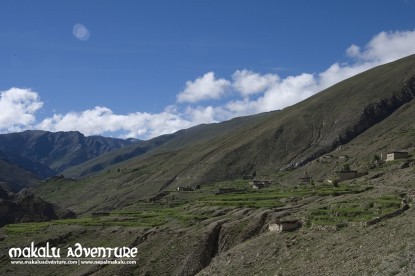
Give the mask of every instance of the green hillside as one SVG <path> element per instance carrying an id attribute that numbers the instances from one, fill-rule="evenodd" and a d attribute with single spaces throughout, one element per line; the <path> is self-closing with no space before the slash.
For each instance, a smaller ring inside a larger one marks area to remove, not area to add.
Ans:
<path id="1" fill-rule="evenodd" d="M 0 160 L 0 187 L 4 188 L 5 190 L 15 192 L 25 187 L 32 186 L 40 181 L 40 179 L 31 173 L 23 169 L 4 160 Z"/>
<path id="2" fill-rule="evenodd" d="M 101 155 L 95 158 L 83 163 L 65 170 L 63 174 L 68 177 L 81 177 L 95 173 L 110 166 L 148 153 L 173 151 L 185 148 L 195 144 L 208 143 L 212 139 L 228 135 L 235 131 L 257 124 L 261 119 L 272 115 L 265 113 L 251 116 L 239 117 L 222 123 L 204 124 L 179 131 L 173 134 L 163 135 L 152 139 L 128 146 L 120 150 Z"/>

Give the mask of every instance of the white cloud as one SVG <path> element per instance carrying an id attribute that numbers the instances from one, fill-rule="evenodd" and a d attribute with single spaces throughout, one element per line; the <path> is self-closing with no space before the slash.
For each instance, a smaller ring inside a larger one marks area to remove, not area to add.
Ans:
<path id="1" fill-rule="evenodd" d="M 224 107 L 225 110 L 221 110 L 221 114 L 228 113 L 230 117 L 241 116 L 280 109 L 298 102 L 314 94 L 318 86 L 315 78 L 313 75 L 304 73 L 297 76 L 290 76 L 284 79 L 278 81 L 269 86 L 261 96 L 255 99 L 244 98 L 243 100 L 234 100 L 227 103 Z"/>
<path id="2" fill-rule="evenodd" d="M 77 130 L 86 135 L 101 135 L 105 133 L 118 133 L 118 136 L 126 138 L 131 137 L 150 138 L 158 136 L 163 134 L 172 133 L 180 129 L 186 128 L 200 124 L 213 122 L 215 111 L 213 107 L 187 107 L 183 113 L 180 113 L 175 106 L 168 106 L 164 112 L 154 114 L 137 112 L 124 115 L 115 114 L 109 108 L 97 106 L 98 107 L 80 112 L 70 112 L 66 114 L 55 114 L 53 117 L 44 119 L 43 121 L 36 125 L 36 128 L 51 131 L 66 131 Z"/>
<path id="3" fill-rule="evenodd" d="M 18 131 L 22 129 L 29 128 L 35 121 L 35 113 L 41 108 L 43 104 L 40 99 L 37 93 L 30 90 L 30 89 L 13 88 L 9 89 L 0 93 L 0 130 L 3 132 Z"/>
<path id="4" fill-rule="evenodd" d="M 310 74 L 303 73 L 303 74 L 296 76 L 290 76 L 284 79 L 276 85 L 272 87 L 267 91 L 265 92 L 263 96 L 256 101 L 256 108 L 255 113 L 260 112 L 269 111 L 283 108 L 296 103 L 314 94 L 319 89 L 314 76 Z"/>
<path id="5" fill-rule="evenodd" d="M 319 89 L 321 90 L 330 86 L 338 82 L 370 69 L 376 66 L 387 63 L 412 54 L 415 54 L 415 31 L 406 31 L 402 32 L 398 31 L 396 32 L 382 32 L 375 36 L 364 46 L 363 50 L 358 46 L 354 44 L 349 47 L 346 51 L 347 55 L 354 58 L 354 63 L 343 65 L 336 63 L 332 65 L 325 71 L 319 74 Z"/>
<path id="6" fill-rule="evenodd" d="M 215 79 L 214 72 L 208 72 L 202 77 L 200 77 L 193 81 L 186 81 L 186 88 L 182 92 L 177 95 L 178 102 L 186 102 L 195 103 L 203 100 L 212 99 L 219 99 L 226 91 L 230 86 L 230 81 L 223 79 Z"/>
<path id="7" fill-rule="evenodd" d="M 216 121 L 215 115 L 216 113 L 215 109 L 211 106 L 203 107 L 200 106 L 195 108 L 193 107 L 187 107 L 186 110 L 185 114 L 189 121 L 189 124 L 194 125 L 206 123 L 211 123 Z"/>
<path id="8" fill-rule="evenodd" d="M 352 44 L 346 51 L 347 55 L 351 57 L 354 57 L 359 56 L 360 52 L 360 47 L 354 44 Z"/>
<path id="9" fill-rule="evenodd" d="M 255 113 L 257 109 L 257 102 L 249 100 L 248 98 L 244 98 L 243 100 L 233 100 L 229 102 L 224 106 L 224 110 L 228 111 L 229 117 L 234 117 L 233 114 L 235 114 L 235 116 L 241 116 L 243 115 Z"/>
<path id="10" fill-rule="evenodd" d="M 261 75 L 245 69 L 243 70 L 238 70 L 232 75 L 233 81 L 233 86 L 237 91 L 241 93 L 242 96 L 246 96 L 263 92 L 275 84 L 279 80 L 279 76 L 275 74 L 269 74 Z"/>
<path id="11" fill-rule="evenodd" d="M 72 112 L 65 114 L 55 114 L 53 117 L 45 119 L 36 126 L 37 128 L 50 131 L 64 131 L 77 130 L 87 135 L 97 135 L 107 133 L 120 133 L 120 136 L 127 137 L 141 137 L 148 138 L 158 136 L 163 134 L 170 133 L 182 128 L 190 127 L 191 125 L 188 121 L 184 119 L 178 114 L 166 111 L 154 114 L 138 112 L 125 115 L 114 114 L 109 108 L 97 106 L 98 107 L 80 112 Z"/>
<path id="12" fill-rule="evenodd" d="M 365 71 L 378 65 L 377 63 L 369 62 L 365 63 L 356 64 L 353 66 L 343 66 L 338 63 L 333 64 L 325 71 L 318 74 L 318 80 L 319 84 L 317 88 L 318 92 L 335 84 L 341 81 L 351 77 Z"/>
<path id="13" fill-rule="evenodd" d="M 89 31 L 84 25 L 78 23 L 74 25 L 73 28 L 72 32 L 75 37 L 79 40 L 83 41 L 88 40 L 90 36 L 90 32 Z"/>
<path id="14" fill-rule="evenodd" d="M 379 64 L 384 64 L 415 53 L 415 31 L 398 31 L 394 32 L 382 32 L 373 37 L 371 41 L 365 46 L 364 50 L 358 52 L 354 55 L 362 61 L 360 62 L 371 62 Z"/>

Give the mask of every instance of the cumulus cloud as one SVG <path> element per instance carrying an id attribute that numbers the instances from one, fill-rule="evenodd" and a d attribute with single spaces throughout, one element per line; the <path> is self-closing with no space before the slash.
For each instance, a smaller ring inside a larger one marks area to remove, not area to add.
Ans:
<path id="1" fill-rule="evenodd" d="M 234 117 L 285 108 L 302 100 L 338 82 L 374 67 L 397 59 L 415 53 L 415 31 L 397 32 L 382 32 L 373 37 L 366 45 L 360 46 L 353 44 L 345 50 L 349 60 L 345 62 L 335 62 L 322 72 L 306 73 L 284 77 L 272 73 L 262 74 L 246 69 L 236 70 L 229 80 L 222 78 L 216 78 L 214 72 L 209 72 L 192 81 L 187 81 L 184 90 L 177 94 L 177 102 L 167 107 L 159 113 L 136 112 L 123 115 L 114 113 L 110 108 L 98 106 L 94 108 L 78 112 L 70 112 L 66 114 L 56 114 L 35 124 L 35 113 L 43 106 L 37 93 L 27 89 L 14 88 L 1 93 L 0 106 L 0 131 L 11 131 L 29 127 L 33 127 L 53 131 L 61 131 L 78 130 L 87 135 L 107 135 L 125 137 L 132 137 L 145 139 L 172 132 L 199 124 L 223 121 Z M 217 100 L 216 105 L 203 106 L 200 102 L 213 99 Z"/>
<path id="2" fill-rule="evenodd" d="M 350 57 L 356 57 L 360 55 L 360 47 L 354 44 L 352 44 L 346 51 L 347 55 Z"/>
<path id="3" fill-rule="evenodd" d="M 348 49 L 348 51 L 355 51 L 354 56 L 358 58 L 361 62 L 371 62 L 381 64 L 393 61 L 402 57 L 410 55 L 415 53 L 415 31 L 397 31 L 395 32 L 382 32 L 373 37 L 371 41 L 364 47 L 363 51 L 357 48 L 352 50 Z"/>
<path id="4" fill-rule="evenodd" d="M 256 101 L 256 108 L 255 112 L 260 112 L 269 111 L 277 109 L 281 109 L 288 106 L 300 101 L 314 94 L 319 88 L 316 80 L 314 76 L 310 74 L 303 73 L 303 74 L 296 76 L 290 76 L 284 79 L 271 88 L 265 92 L 263 96 Z"/>
<path id="5" fill-rule="evenodd" d="M 36 121 L 35 114 L 43 105 L 38 94 L 30 89 L 12 88 L 10 90 L 4 91 L 0 93 L 0 130 L 3 132 L 18 131 L 22 129 L 29 128 Z"/>
<path id="6" fill-rule="evenodd" d="M 214 114 L 216 113 L 213 107 L 187 107 L 183 112 L 179 112 L 175 106 L 168 106 L 163 112 L 154 114 L 143 112 L 132 113 L 124 115 L 116 114 L 110 109 L 106 107 L 99 106 L 80 112 L 70 112 L 66 114 L 56 114 L 49 118 L 45 119 L 36 125 L 36 128 L 51 131 L 67 131 L 76 130 L 81 132 L 86 135 L 101 135 L 107 133 L 118 133 L 118 137 L 129 138 L 127 137 L 140 138 L 150 138 L 165 134 L 172 133 L 180 129 L 186 128 L 204 123 L 210 123 L 214 121 Z"/>
<path id="7" fill-rule="evenodd" d="M 257 73 L 245 69 L 243 70 L 238 70 L 232 75 L 233 81 L 233 86 L 237 91 L 241 93 L 242 96 L 246 96 L 263 92 L 274 85 L 279 80 L 279 76 L 274 74 L 269 74 L 261 75 Z"/>
<path id="8" fill-rule="evenodd" d="M 98 107 L 80 112 L 70 112 L 66 114 L 56 114 L 49 118 L 45 119 L 36 126 L 37 128 L 52 131 L 64 131 L 77 130 L 87 135 L 97 135 L 107 133 L 120 133 L 120 136 L 127 137 L 142 137 L 146 138 L 153 137 L 168 133 L 171 133 L 179 129 L 189 127 L 189 122 L 182 118 L 180 115 L 173 112 L 166 111 L 154 114 L 143 112 L 132 113 L 125 115 L 114 114 L 112 110 L 106 107 L 96 106 Z"/>
<path id="9" fill-rule="evenodd" d="M 211 123 L 216 121 L 217 111 L 215 111 L 214 107 L 210 106 L 205 107 L 199 106 L 197 107 L 187 107 L 185 113 L 186 117 L 188 118 L 189 124 L 193 125 L 207 123 Z"/>
<path id="10" fill-rule="evenodd" d="M 245 98 L 240 100 L 233 100 L 228 102 L 221 108 L 214 109 L 218 112 L 218 116 L 224 117 L 225 113 L 229 119 L 230 118 L 234 117 L 281 109 L 300 101 L 314 94 L 317 89 L 318 84 L 315 78 L 312 74 L 304 74 L 306 73 L 296 76 L 290 76 L 283 79 L 279 79 L 270 85 L 261 95 L 261 96 L 254 99 Z"/>
<path id="11" fill-rule="evenodd" d="M 78 23 L 74 25 L 73 28 L 72 32 L 74 36 L 75 37 L 79 40 L 83 41 L 88 40 L 90 36 L 90 32 L 89 31 L 84 25 Z"/>
<path id="12" fill-rule="evenodd" d="M 209 99 L 219 99 L 226 91 L 230 86 L 230 81 L 223 79 L 216 79 L 213 72 L 207 72 L 204 76 L 200 77 L 193 81 L 187 81 L 185 89 L 177 95 L 178 102 L 188 102 L 193 103 Z"/>

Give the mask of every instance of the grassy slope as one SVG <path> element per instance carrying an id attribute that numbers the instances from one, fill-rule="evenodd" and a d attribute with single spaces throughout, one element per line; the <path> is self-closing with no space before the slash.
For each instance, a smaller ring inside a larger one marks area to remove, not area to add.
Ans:
<path id="1" fill-rule="evenodd" d="M 14 192 L 18 191 L 23 188 L 32 186 L 40 181 L 36 176 L 29 172 L 19 167 L 4 161 L 0 159 L 0 185 L 7 190 Z"/>
<path id="2" fill-rule="evenodd" d="M 181 130 L 173 134 L 163 135 L 147 141 L 140 142 L 139 144 L 126 147 L 120 150 L 102 155 L 77 166 L 72 167 L 64 172 L 64 175 L 68 177 L 78 177 L 91 174 L 115 164 L 140 156 L 169 151 L 174 151 L 188 147 L 197 144 L 202 144 L 214 138 L 225 136 L 232 132 L 260 122 L 263 117 L 271 116 L 269 112 L 252 116 L 240 117 L 224 122 L 220 123 L 204 124 L 189 128 L 190 129 Z"/>
<path id="3" fill-rule="evenodd" d="M 351 168 L 363 172 L 368 171 L 375 155 L 385 158 L 388 152 L 398 150 L 404 150 L 413 153 L 415 150 L 414 135 L 415 137 L 415 122 L 413 119 L 415 116 L 415 102 L 413 101 L 404 105 L 389 117 L 361 134 L 351 141 L 343 145 L 330 153 L 335 158 L 322 160 L 319 162 L 311 162 L 303 167 L 301 171 L 307 171 L 309 175 L 313 176 L 316 181 L 321 180 L 336 171 L 340 170 L 343 164 L 349 164 Z M 300 174 L 295 174 L 285 179 L 285 182 L 292 182 Z M 370 176 L 379 173 L 375 170 L 368 175 Z M 341 156 L 347 156 L 350 158 L 344 159 L 337 158 Z"/>

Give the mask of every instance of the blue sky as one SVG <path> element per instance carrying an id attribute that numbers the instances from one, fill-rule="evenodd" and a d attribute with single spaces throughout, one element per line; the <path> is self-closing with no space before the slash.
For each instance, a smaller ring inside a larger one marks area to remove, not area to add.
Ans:
<path id="1" fill-rule="evenodd" d="M 145 139 L 202 123 L 216 122 L 239 116 L 283 108 L 304 99 L 337 82 L 378 65 L 415 53 L 415 0 L 314 1 L 228 0 L 188 0 L 116 1 L 102 0 L 40 1 L 2 0 L 0 6 L 0 133 L 31 129 L 43 129 L 53 131 L 79 130 L 85 134 L 140 138 Z"/>

